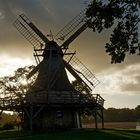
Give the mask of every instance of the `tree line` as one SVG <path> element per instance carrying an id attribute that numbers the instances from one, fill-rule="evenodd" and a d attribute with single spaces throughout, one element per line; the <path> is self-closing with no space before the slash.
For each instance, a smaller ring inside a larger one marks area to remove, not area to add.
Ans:
<path id="1" fill-rule="evenodd" d="M 135 122 L 140 121 L 140 105 L 139 105 L 133 109 L 127 108 L 122 108 L 118 109 L 116 108 L 112 108 L 104 109 L 104 122 Z M 93 123 L 94 121 L 94 117 L 92 116 L 88 116 L 90 115 L 86 112 L 82 115 L 81 119 L 83 123 Z M 100 118 L 98 119 L 99 123 L 101 121 Z"/>
<path id="2" fill-rule="evenodd" d="M 140 120 L 140 105 L 137 106 L 137 107 L 133 109 L 125 108 L 119 109 L 113 108 L 109 108 L 104 110 L 104 116 L 105 122 L 129 122 L 133 121 L 131 122 L 135 121 L 134 122 L 138 121 L 139 118 Z"/>

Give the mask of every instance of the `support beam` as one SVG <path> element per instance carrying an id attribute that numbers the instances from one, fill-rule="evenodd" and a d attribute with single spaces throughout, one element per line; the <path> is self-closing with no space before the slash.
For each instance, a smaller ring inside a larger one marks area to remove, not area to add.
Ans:
<path id="1" fill-rule="evenodd" d="M 104 116 L 103 109 L 104 111 L 103 107 L 101 110 L 102 118 L 102 129 L 104 129 Z"/>
<path id="2" fill-rule="evenodd" d="M 32 124 L 33 126 L 33 106 L 30 106 L 30 131 L 34 130 L 33 129 Z"/>
<path id="3" fill-rule="evenodd" d="M 26 108 L 24 108 L 24 110 L 28 118 L 30 118 L 30 114 L 28 112 Z"/>
<path id="4" fill-rule="evenodd" d="M 0 116 L 3 112 L 3 111 L 2 109 L 0 112 Z"/>
<path id="5" fill-rule="evenodd" d="M 2 109 L 0 112 L 0 121 L 2 119 L 1 114 L 2 116 L 3 111 Z"/>
<path id="6" fill-rule="evenodd" d="M 97 111 L 96 109 L 94 114 L 95 122 L 95 128 L 98 129 L 98 120 L 97 115 Z"/>
<path id="7" fill-rule="evenodd" d="M 104 117 L 103 112 L 103 108 L 100 108 L 99 111 L 97 109 L 97 117 L 98 115 L 101 119 L 102 123 L 102 128 L 104 128 Z M 99 112 L 100 110 L 100 114 Z"/>
<path id="8" fill-rule="evenodd" d="M 33 119 L 41 112 L 44 107 L 42 107 L 44 106 L 40 107 L 38 111 L 33 115 Z"/>
<path id="9" fill-rule="evenodd" d="M 25 107 L 24 109 L 26 114 L 29 120 L 29 128 L 31 132 L 33 130 L 32 126 L 33 120 L 33 108 L 32 104 L 29 108 L 29 113 L 28 111 Z"/>
<path id="10" fill-rule="evenodd" d="M 81 110 L 79 110 L 79 118 L 80 124 L 80 128 L 82 128 L 82 124 L 81 117 Z"/>
<path id="11" fill-rule="evenodd" d="M 76 111 L 76 116 L 77 128 L 80 128 L 80 120 L 79 115 L 79 111 Z"/>

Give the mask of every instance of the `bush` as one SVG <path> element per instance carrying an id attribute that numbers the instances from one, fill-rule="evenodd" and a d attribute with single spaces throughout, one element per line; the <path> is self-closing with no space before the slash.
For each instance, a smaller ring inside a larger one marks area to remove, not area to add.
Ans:
<path id="1" fill-rule="evenodd" d="M 4 130 L 9 130 L 14 129 L 14 124 L 10 122 L 8 122 L 4 124 L 2 128 Z"/>

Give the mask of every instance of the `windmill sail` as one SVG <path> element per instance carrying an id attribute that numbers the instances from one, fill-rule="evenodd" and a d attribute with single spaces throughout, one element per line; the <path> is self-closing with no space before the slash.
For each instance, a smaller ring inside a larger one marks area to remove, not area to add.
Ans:
<path id="1" fill-rule="evenodd" d="M 91 19 L 87 19 L 85 15 L 85 10 L 84 10 L 72 20 L 62 29 L 56 34 L 55 38 L 61 41 L 60 43 L 62 48 L 64 48 L 64 53 L 68 53 L 71 54 L 71 53 L 70 49 L 68 49 L 69 44 L 75 39 L 88 27 L 88 23 L 89 23 Z M 95 76 L 75 55 L 71 56 L 72 55 L 64 55 L 64 60 L 71 65 L 77 74 L 83 81 L 88 87 L 91 90 L 96 87 L 99 83 L 99 81 Z M 60 39 L 63 38 L 63 40 Z"/>
<path id="2" fill-rule="evenodd" d="M 78 29 L 82 26 L 83 26 L 84 23 L 85 25 L 86 18 L 85 14 L 85 10 L 82 11 L 75 17 L 69 22 L 68 21 L 68 25 L 67 23 L 66 26 L 59 31 L 54 37 L 56 40 L 56 41 L 60 43 L 61 46 L 66 40 L 68 40 L 68 38 L 72 36 L 75 32 L 76 30 L 77 32 L 77 28 Z"/>
<path id="3" fill-rule="evenodd" d="M 65 55 L 64 58 L 65 61 L 71 65 L 79 77 L 81 77 L 81 78 L 84 82 L 89 88 L 91 90 L 96 87 L 99 83 L 99 81 L 95 76 L 82 62 L 75 56 L 73 56 L 72 60 L 70 55 Z"/>
<path id="4" fill-rule="evenodd" d="M 21 14 L 14 23 L 14 25 L 21 34 L 35 47 L 38 48 L 39 46 L 43 46 L 45 42 L 46 43 L 49 42 L 49 41 L 37 27 L 23 14 Z"/>

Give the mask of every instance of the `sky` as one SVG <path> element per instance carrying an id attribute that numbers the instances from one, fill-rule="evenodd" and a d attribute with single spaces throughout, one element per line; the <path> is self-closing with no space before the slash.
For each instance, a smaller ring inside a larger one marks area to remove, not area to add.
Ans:
<path id="1" fill-rule="evenodd" d="M 27 15 L 34 24 L 46 35 L 52 30 L 52 34 L 55 34 L 63 27 L 86 6 L 86 0 L 23 0 L 0 0 L 0 63 L 0 77 L 11 74 L 15 70 L 20 67 L 28 65 L 36 64 L 33 55 L 33 48 L 31 44 L 29 44 L 27 40 L 22 37 L 18 31 L 14 28 L 13 24 L 16 19 L 18 15 L 23 13 Z M 106 30 L 101 33 L 96 33 L 89 29 L 86 29 L 70 46 L 70 50 L 76 50 L 76 55 L 95 75 L 99 79 L 100 83 L 94 90 L 93 93 L 97 93 L 101 95 L 105 100 L 105 108 L 111 107 L 120 108 L 134 108 L 138 105 L 140 105 L 140 56 L 130 56 L 128 55 L 124 62 L 120 64 L 110 64 L 110 57 L 105 52 L 105 45 L 109 40 L 111 30 Z"/>

